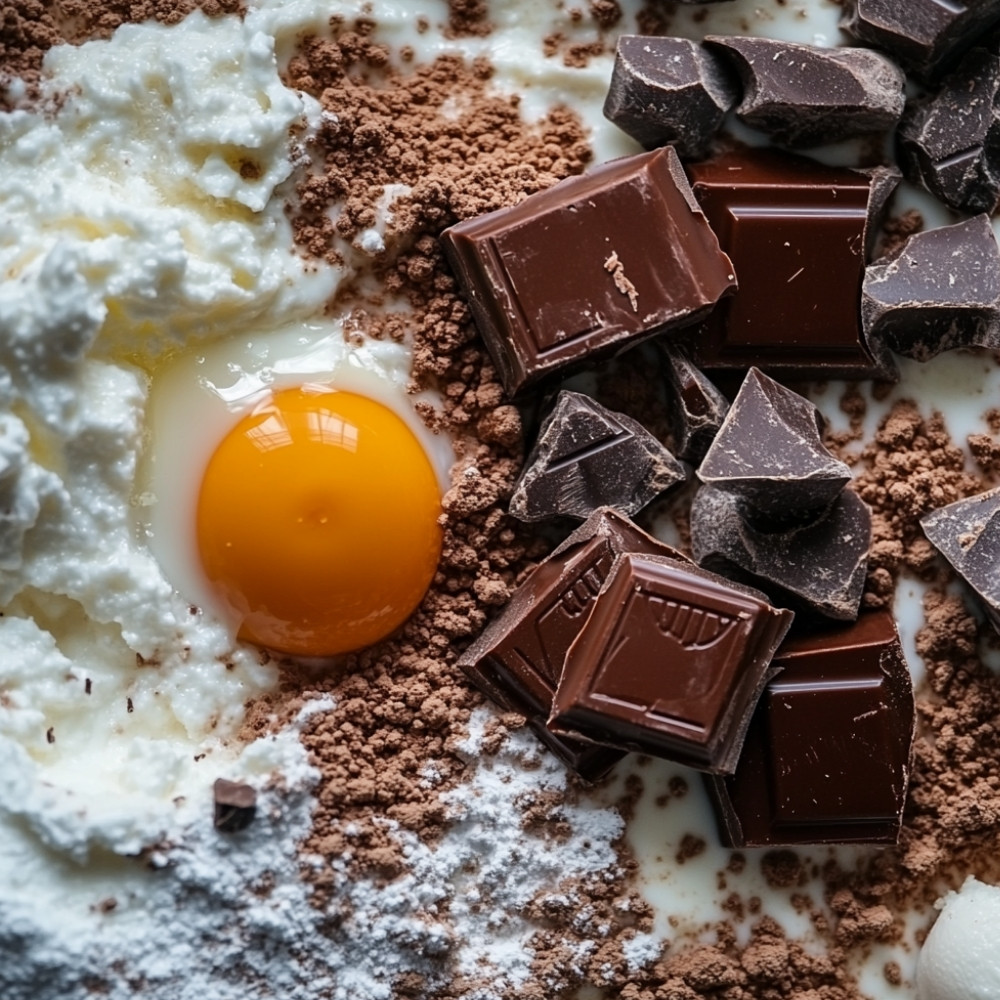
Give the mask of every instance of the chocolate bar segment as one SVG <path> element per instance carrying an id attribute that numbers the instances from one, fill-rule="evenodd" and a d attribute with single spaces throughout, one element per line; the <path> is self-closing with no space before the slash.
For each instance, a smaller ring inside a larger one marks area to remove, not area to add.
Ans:
<path id="1" fill-rule="evenodd" d="M 702 319 L 722 295 L 736 287 L 733 270 L 692 194 L 673 148 L 667 148 L 612 161 L 527 198 L 518 205 L 457 224 L 442 234 L 444 248 L 507 392 L 513 396 L 548 375 L 566 372 L 623 350 L 652 335 L 676 329 Z"/>
<path id="2" fill-rule="evenodd" d="M 995 629 L 1000 633 L 1000 487 L 953 503 L 924 515 L 920 522 L 926 536 L 954 568 L 976 595 Z"/>
<path id="3" fill-rule="evenodd" d="M 734 266 L 740 288 L 734 296 L 720 304 L 705 323 L 685 338 L 696 364 L 705 369 L 745 370 L 753 365 L 778 378 L 894 378 L 894 368 L 889 356 L 875 356 L 864 341 L 858 307 L 868 245 L 873 242 L 877 219 L 899 176 L 888 170 L 869 172 L 824 166 L 813 161 L 771 150 L 740 150 L 688 167 L 693 190 Z"/>
<path id="4" fill-rule="evenodd" d="M 554 733 L 546 725 L 568 648 L 578 636 L 618 555 L 635 550 L 684 559 L 675 550 L 653 539 L 626 518 L 606 508 L 595 513 L 525 579 L 501 614 L 464 653 L 458 663 L 470 678 L 500 707 L 523 714 L 538 737 L 561 759 L 586 779 L 598 778 L 625 754 L 622 750 L 596 745 Z"/>
<path id="5" fill-rule="evenodd" d="M 619 37 L 610 87 L 603 109 L 604 116 L 648 149 L 672 143 L 683 158 L 704 157 L 712 139 L 721 126 L 726 114 L 738 100 L 739 90 L 736 79 L 721 60 L 696 42 L 684 38 L 627 35 Z"/>
<path id="6" fill-rule="evenodd" d="M 940 89 L 934 96 L 913 102 L 908 108 L 897 133 L 898 162 L 909 180 L 926 188 L 951 207 L 967 214 L 982 212 L 994 213 L 1000 201 L 1000 57 L 984 49 L 973 49 L 963 60 L 960 68 L 944 80 Z"/>
<path id="7" fill-rule="evenodd" d="M 796 149 L 816 146 L 893 128 L 903 113 L 905 76 L 889 58 L 871 50 L 854 48 L 832 49 L 771 39 L 745 36 L 707 36 L 706 45 L 728 56 L 743 83 L 744 93 L 735 115 L 747 125 L 764 132 L 777 142 Z"/>
<path id="8" fill-rule="evenodd" d="M 864 326 L 870 341 L 882 341 L 899 354 L 924 362 L 943 351 L 965 347 L 1000 348 L 1000 250 L 989 219 L 985 214 L 953 225 L 914 234 L 895 258 L 868 266 L 864 281 L 861 307 Z"/>
<path id="9" fill-rule="evenodd" d="M 894 843 L 898 839 L 908 784 L 915 715 L 911 681 L 892 617 L 887 611 L 862 615 L 856 623 L 786 639 L 773 660 L 780 673 L 769 684 L 755 711 L 734 776 L 705 778 L 716 813 L 721 839 L 727 846 L 742 847 L 848 843 Z"/>
<path id="10" fill-rule="evenodd" d="M 770 606 L 763 594 L 729 582 L 680 560 L 653 555 L 623 554 L 617 559 L 591 616 L 568 651 L 549 722 L 551 729 L 597 742 L 659 756 L 714 773 L 732 773 L 753 707 L 770 674 L 770 661 L 794 615 Z"/>
<path id="11" fill-rule="evenodd" d="M 645 427 L 624 414 L 612 412 L 584 394 L 563 390 L 558 395 L 552 410 L 543 423 L 536 443 L 511 497 L 510 514 L 528 523 L 558 516 L 571 516 L 584 520 L 600 507 L 608 506 L 632 516 L 663 492 L 686 481 L 686 469 Z"/>
<path id="12" fill-rule="evenodd" d="M 1000 5 L 993 0 L 858 0 L 845 0 L 841 28 L 858 40 L 888 52 L 909 71 L 926 80 L 948 69 L 959 60 L 963 52 L 978 42 L 989 29 L 1000 22 Z"/>

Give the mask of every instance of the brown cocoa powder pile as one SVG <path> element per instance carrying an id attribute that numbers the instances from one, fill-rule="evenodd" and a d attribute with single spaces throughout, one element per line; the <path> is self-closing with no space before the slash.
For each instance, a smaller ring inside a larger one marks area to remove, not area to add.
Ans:
<path id="1" fill-rule="evenodd" d="M 108 37 L 122 24 L 153 20 L 173 25 L 198 8 L 211 17 L 244 12 L 244 0 L 5 0 L 0 6 L 0 111 L 10 107 L 9 88 L 14 77 L 26 84 L 28 101 L 37 99 L 43 58 L 49 48 L 62 43 L 79 44 L 89 40 Z"/>

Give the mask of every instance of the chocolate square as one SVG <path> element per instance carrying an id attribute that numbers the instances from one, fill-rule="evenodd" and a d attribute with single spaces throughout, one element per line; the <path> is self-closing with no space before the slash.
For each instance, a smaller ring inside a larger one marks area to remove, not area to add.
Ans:
<path id="1" fill-rule="evenodd" d="M 514 395 L 548 374 L 569 370 L 621 350 L 651 336 L 703 319 L 721 295 L 735 287 L 732 268 L 693 196 L 674 149 L 670 147 L 609 162 L 527 198 L 518 205 L 456 224 L 442 234 L 443 245 L 508 394 Z"/>
<path id="2" fill-rule="evenodd" d="M 769 676 L 770 659 L 791 622 L 792 613 L 771 607 L 762 593 L 733 584 L 686 562 L 654 555 L 624 554 L 617 559 L 592 615 L 569 650 L 553 704 L 550 728 L 591 740 L 664 757 L 714 773 L 732 773 L 751 712 Z"/>
<path id="3" fill-rule="evenodd" d="M 552 733 L 547 724 L 555 690 L 562 672 L 566 651 L 579 634 L 618 555 L 626 551 L 650 552 L 682 558 L 676 551 L 648 535 L 623 516 L 607 508 L 597 511 L 525 580 L 501 614 L 466 651 L 458 662 L 465 672 L 498 706 L 524 715 L 537 735 L 555 754 L 584 777 L 597 778 L 625 754 L 621 752 Z"/>
<path id="4" fill-rule="evenodd" d="M 777 377 L 869 377 L 890 375 L 884 360 L 877 361 L 864 341 L 858 305 L 866 260 L 866 242 L 870 221 L 888 195 L 882 182 L 861 171 L 829 167 L 810 160 L 769 150 L 738 151 L 688 167 L 692 189 L 735 267 L 739 289 L 735 295 L 721 304 L 690 339 L 694 361 L 704 369 L 746 369 L 752 364 Z"/>
<path id="5" fill-rule="evenodd" d="M 781 672 L 770 684 L 754 715 L 734 776 L 706 779 L 724 842 L 731 846 L 788 846 L 817 843 L 892 843 L 897 840 L 906 796 L 915 719 L 912 686 L 892 615 L 884 611 L 866 614 L 850 625 L 828 627 L 786 640 L 773 660 Z"/>

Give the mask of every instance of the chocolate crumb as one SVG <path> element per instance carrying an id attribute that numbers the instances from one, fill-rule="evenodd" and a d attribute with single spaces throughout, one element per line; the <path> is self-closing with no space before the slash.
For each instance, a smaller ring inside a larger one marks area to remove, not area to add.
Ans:
<path id="1" fill-rule="evenodd" d="M 219 778 L 214 785 L 214 825 L 216 830 L 225 833 L 235 833 L 246 829 L 254 820 L 256 813 L 257 793 L 253 787 L 241 782 L 233 782 Z"/>

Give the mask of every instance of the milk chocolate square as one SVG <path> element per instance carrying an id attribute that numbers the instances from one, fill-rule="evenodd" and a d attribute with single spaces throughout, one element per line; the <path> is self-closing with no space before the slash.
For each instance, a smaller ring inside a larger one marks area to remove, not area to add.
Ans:
<path id="1" fill-rule="evenodd" d="M 682 561 L 653 555 L 623 554 L 616 561 L 593 612 L 568 652 L 548 725 L 556 731 L 659 756 L 714 773 L 732 773 L 754 705 L 771 673 L 770 660 L 793 619 L 793 613 L 771 607 L 764 595 Z"/>
<path id="2" fill-rule="evenodd" d="M 851 625 L 830 626 L 786 640 L 773 660 L 781 672 L 770 683 L 755 712 L 734 776 L 706 779 L 724 843 L 733 846 L 789 846 L 818 843 L 894 843 L 898 837 L 908 783 L 915 718 L 911 681 L 891 613 L 881 611 L 863 615 Z"/>
<path id="3" fill-rule="evenodd" d="M 644 339 L 692 323 L 704 317 L 721 296 L 735 287 L 732 267 L 693 196 L 674 149 L 669 147 L 608 162 L 527 198 L 518 205 L 456 224 L 442 234 L 443 246 L 507 392 L 512 396 L 549 374 L 568 371 L 620 351 Z"/>

